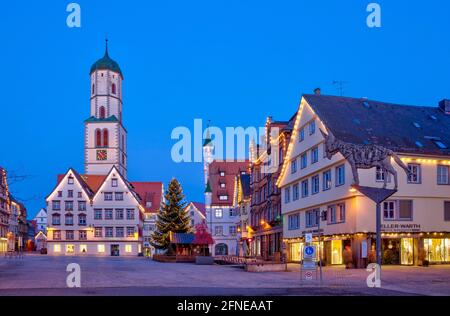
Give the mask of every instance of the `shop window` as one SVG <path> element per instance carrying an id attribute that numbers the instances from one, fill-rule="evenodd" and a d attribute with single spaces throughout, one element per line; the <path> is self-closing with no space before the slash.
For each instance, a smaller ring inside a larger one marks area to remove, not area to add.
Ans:
<path id="1" fill-rule="evenodd" d="M 450 261 L 449 254 L 450 247 L 449 244 L 450 239 L 440 239 L 436 238 L 434 239 L 424 239 L 424 248 L 427 258 L 430 263 L 439 263 L 447 261 Z"/>
<path id="2" fill-rule="evenodd" d="M 404 265 L 413 265 L 414 252 L 413 251 L 413 238 L 402 238 L 401 241 L 401 264 Z"/>
<path id="3" fill-rule="evenodd" d="M 331 243 L 331 264 L 335 265 L 342 264 L 343 260 L 342 259 L 342 240 L 332 240 Z"/>

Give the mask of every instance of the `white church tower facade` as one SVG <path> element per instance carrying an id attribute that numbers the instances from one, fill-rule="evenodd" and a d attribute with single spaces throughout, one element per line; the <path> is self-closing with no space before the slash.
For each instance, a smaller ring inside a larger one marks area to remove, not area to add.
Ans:
<path id="1" fill-rule="evenodd" d="M 90 94 L 90 116 L 85 122 L 85 173 L 107 175 L 114 165 L 124 177 L 127 178 L 127 156 L 126 152 L 127 144 L 127 132 L 123 125 L 122 118 L 122 111 L 123 107 L 122 96 L 122 89 L 123 75 L 117 62 L 111 59 L 108 52 L 108 43 L 106 40 L 106 46 L 105 55 L 92 65 L 90 72 L 91 89 Z"/>

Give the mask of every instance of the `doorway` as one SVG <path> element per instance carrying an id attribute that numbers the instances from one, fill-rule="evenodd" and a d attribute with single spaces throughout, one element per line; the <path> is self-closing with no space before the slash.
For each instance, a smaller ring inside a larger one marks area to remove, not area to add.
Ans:
<path id="1" fill-rule="evenodd" d="M 111 246 L 111 256 L 120 256 L 120 254 L 119 245 L 115 244 L 114 244 L 112 245 Z"/>

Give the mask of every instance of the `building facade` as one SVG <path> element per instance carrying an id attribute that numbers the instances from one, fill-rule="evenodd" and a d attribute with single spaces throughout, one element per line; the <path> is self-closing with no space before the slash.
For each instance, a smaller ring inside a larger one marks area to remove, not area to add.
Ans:
<path id="1" fill-rule="evenodd" d="M 236 224 L 238 217 L 236 210 L 233 205 L 233 201 L 236 175 L 244 174 L 248 173 L 249 164 L 248 161 L 214 161 L 208 165 L 208 178 L 205 193 L 206 221 L 211 234 L 215 242 L 210 249 L 213 256 L 226 255 L 237 255 L 237 228 Z"/>
<path id="2" fill-rule="evenodd" d="M 249 223 L 249 219 L 251 204 L 250 176 L 249 174 L 248 174 L 240 174 L 235 177 L 235 185 L 233 202 L 233 206 L 237 215 L 237 219 L 236 223 L 237 229 L 237 255 L 241 257 L 246 257 L 250 256 L 251 230 Z"/>
<path id="3" fill-rule="evenodd" d="M 253 152 L 251 156 L 255 158 L 251 162 L 251 178 L 250 183 L 252 200 L 251 198 L 250 222 L 252 231 L 251 236 L 251 255 L 262 258 L 265 260 L 281 260 L 282 235 L 283 231 L 281 212 L 281 196 L 280 191 L 276 185 L 286 153 L 292 130 L 295 116 L 288 121 L 273 121 L 271 117 L 267 118 L 265 129 L 265 137 L 264 142 L 256 147 L 250 148 Z"/>
<path id="4" fill-rule="evenodd" d="M 8 237 L 10 216 L 9 197 L 7 178 L 6 170 L 0 167 L 0 253 L 8 251 Z"/>
<path id="5" fill-rule="evenodd" d="M 195 227 L 200 224 L 205 223 L 206 223 L 206 210 L 205 205 L 204 203 L 196 202 L 190 202 L 187 206 L 186 208 L 186 212 L 190 218 L 190 222 L 191 226 L 194 230 L 195 232 Z"/>
<path id="6" fill-rule="evenodd" d="M 450 102 L 444 100 L 436 107 L 426 107 L 398 105 L 364 99 L 316 95 L 303 95 L 300 103 L 286 157 L 278 183 L 282 193 L 283 232 L 287 258 L 294 263 L 300 261 L 306 233 L 312 233 L 317 247 L 320 232 L 322 258 L 326 264 L 344 264 L 347 259 L 356 267 L 366 267 L 368 263 L 375 261 L 376 220 L 374 202 L 352 188 L 352 172 L 349 164 L 341 154 L 334 155 L 330 160 L 324 155 L 324 138 L 320 131 L 331 133 L 338 139 L 349 143 L 381 145 L 394 151 L 408 167 L 409 175 L 393 162 L 399 181 L 398 191 L 382 204 L 382 252 L 384 264 L 418 265 L 428 263 L 450 263 L 450 180 L 449 176 L 450 160 Z M 377 168 L 359 171 L 360 186 L 381 187 L 386 176 L 389 188 L 393 188 L 393 178 Z"/>
<path id="7" fill-rule="evenodd" d="M 38 232 L 41 231 L 45 234 L 46 233 L 47 223 L 47 211 L 45 208 L 41 208 L 34 218 L 35 222 L 36 220 L 37 230 Z"/>
<path id="8" fill-rule="evenodd" d="M 57 185 L 46 198 L 47 208 L 47 239 L 48 255 L 71 255 L 134 256 L 143 253 L 143 227 L 146 215 L 157 212 L 161 203 L 163 187 L 161 182 L 132 182 L 127 179 L 127 132 L 123 125 L 122 90 L 123 74 L 118 64 L 109 57 L 108 47 L 106 47 L 105 55 L 91 66 L 90 76 L 91 82 L 90 116 L 85 122 L 85 174 L 80 174 L 71 168 L 64 174 L 58 176 Z"/>

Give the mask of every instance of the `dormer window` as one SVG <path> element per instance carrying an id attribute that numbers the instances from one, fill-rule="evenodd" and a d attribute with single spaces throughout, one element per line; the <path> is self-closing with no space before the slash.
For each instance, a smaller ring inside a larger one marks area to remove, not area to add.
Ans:
<path id="1" fill-rule="evenodd" d="M 74 180 L 73 176 L 69 176 L 68 179 L 68 184 L 72 185 L 73 183 L 74 185 Z"/>
<path id="2" fill-rule="evenodd" d="M 441 141 L 437 140 L 433 140 L 433 143 L 440 149 L 447 149 L 448 147 Z"/>
<path id="3" fill-rule="evenodd" d="M 225 172 L 224 171 L 220 171 L 220 176 L 223 177 L 225 176 Z"/>
<path id="4" fill-rule="evenodd" d="M 117 187 L 118 186 L 118 182 L 117 178 L 113 178 L 111 181 L 112 188 L 113 187 Z"/>

